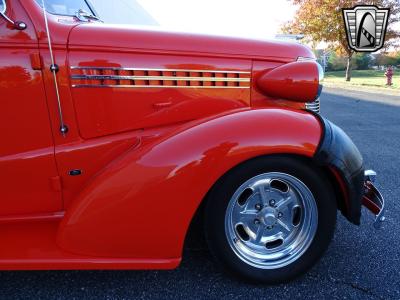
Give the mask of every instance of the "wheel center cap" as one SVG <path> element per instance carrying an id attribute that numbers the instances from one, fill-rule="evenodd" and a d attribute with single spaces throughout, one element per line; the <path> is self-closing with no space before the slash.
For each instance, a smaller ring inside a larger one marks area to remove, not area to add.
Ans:
<path id="1" fill-rule="evenodd" d="M 276 224 L 276 209 L 269 207 L 268 207 L 264 209 L 262 213 L 262 217 L 263 223 L 267 226 L 271 226 Z"/>

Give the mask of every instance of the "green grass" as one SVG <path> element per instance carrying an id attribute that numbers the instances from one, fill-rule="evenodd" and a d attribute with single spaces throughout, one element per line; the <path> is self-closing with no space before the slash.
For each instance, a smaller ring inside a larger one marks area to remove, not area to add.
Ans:
<path id="1" fill-rule="evenodd" d="M 369 70 L 352 70 L 352 77 L 350 82 L 345 82 L 345 71 L 341 71 L 325 72 L 325 82 L 327 86 L 343 88 L 349 88 L 361 90 L 365 89 L 369 89 L 385 91 L 385 90 L 392 93 L 395 92 L 400 91 L 400 70 L 395 70 L 395 75 L 393 78 L 393 85 L 390 87 L 386 86 L 386 78 L 384 75 L 385 71 Z"/>

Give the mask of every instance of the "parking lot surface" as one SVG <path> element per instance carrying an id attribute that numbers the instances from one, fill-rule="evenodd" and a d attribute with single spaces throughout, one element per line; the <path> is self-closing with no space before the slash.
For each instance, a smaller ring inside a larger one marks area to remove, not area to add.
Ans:
<path id="1" fill-rule="evenodd" d="M 288 284 L 275 286 L 267 286 L 244 283 L 223 273 L 214 263 L 203 241 L 192 238 L 188 241 L 182 265 L 178 269 L 170 271 L 62 271 L 0 272 L 0 291 L 1 299 L 173 299 L 197 299 L 201 298 L 218 299 L 354 299 L 400 299 L 400 121 L 400 106 L 395 103 L 397 98 L 400 104 L 400 96 L 391 98 L 386 103 L 380 100 L 388 96 L 352 92 L 348 93 L 329 89 L 322 96 L 322 114 L 343 128 L 355 142 L 364 156 L 366 167 L 372 168 L 378 172 L 377 183 L 387 201 L 386 222 L 381 230 L 375 231 L 371 224 L 374 218 L 364 209 L 361 227 L 348 223 L 339 213 L 337 227 L 333 242 L 323 258 L 311 271 L 302 277 Z"/>

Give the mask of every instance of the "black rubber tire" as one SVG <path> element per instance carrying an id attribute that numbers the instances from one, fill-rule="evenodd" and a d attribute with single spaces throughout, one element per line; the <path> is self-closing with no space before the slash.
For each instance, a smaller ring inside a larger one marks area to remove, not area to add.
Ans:
<path id="1" fill-rule="evenodd" d="M 227 270 L 245 280 L 258 283 L 276 284 L 289 281 L 304 273 L 315 264 L 326 250 L 332 239 L 335 230 L 337 207 L 332 186 L 323 172 L 306 159 L 292 156 L 267 156 L 250 160 L 234 168 L 220 179 L 212 189 L 207 198 L 204 217 L 205 233 L 206 239 L 211 252 L 218 262 Z M 226 210 L 230 199 L 239 186 L 252 177 L 267 172 L 281 172 L 289 174 L 301 180 L 311 191 L 316 201 L 318 212 L 318 227 L 311 245 L 301 257 L 289 265 L 278 269 L 265 269 L 257 268 L 246 263 L 237 256 L 230 247 L 227 240 L 224 223 Z"/>

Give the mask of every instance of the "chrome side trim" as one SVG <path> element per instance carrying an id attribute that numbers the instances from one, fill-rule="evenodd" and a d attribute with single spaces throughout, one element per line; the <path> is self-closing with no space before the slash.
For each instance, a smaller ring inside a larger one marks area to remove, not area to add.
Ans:
<path id="1" fill-rule="evenodd" d="M 136 68 L 114 67 L 97 67 L 77 66 L 71 66 L 70 69 L 73 70 L 79 69 L 80 70 L 84 69 L 85 70 L 99 70 L 128 71 L 150 71 L 171 72 L 178 72 L 211 73 L 225 73 L 246 74 L 251 74 L 251 72 L 247 71 L 224 70 L 209 70 L 205 69 L 201 70 L 194 69 L 169 69 L 147 68 Z"/>
<path id="2" fill-rule="evenodd" d="M 211 89 L 213 88 L 238 89 L 250 88 L 250 72 L 241 71 L 209 70 L 173 69 L 155 69 L 133 68 L 105 67 L 72 66 L 70 71 L 79 70 L 70 76 L 73 88 L 97 88 L 101 87 L 112 88 L 194 88 L 200 89 L 205 88 Z M 131 71 L 128 74 L 120 75 L 120 71 Z M 107 80 L 112 80 L 116 81 L 115 83 L 105 82 Z M 155 74 L 149 75 L 151 71 L 160 72 Z M 93 74 L 93 70 L 100 74 Z M 222 85 L 216 85 L 217 82 L 222 83 Z M 207 83 L 214 83 L 211 85 L 204 85 Z M 105 74 L 107 70 L 111 74 Z M 142 71 L 138 75 L 136 71 Z M 131 82 L 120 82 L 124 80 Z M 242 77 L 241 74 L 247 74 Z M 101 82 L 92 82 L 97 80 Z M 246 83 L 243 85 L 240 83 Z"/>
<path id="3" fill-rule="evenodd" d="M 133 76 L 111 75 L 72 75 L 71 78 L 77 80 L 75 79 L 86 80 L 157 80 L 168 81 L 166 80 L 173 81 L 211 81 L 216 82 L 220 81 L 227 82 L 250 82 L 250 78 L 243 78 L 221 77 L 185 77 L 163 76 Z"/>
<path id="4" fill-rule="evenodd" d="M 297 61 L 316 61 L 316 58 L 309 57 L 305 57 L 299 56 L 297 59 Z"/>
<path id="5" fill-rule="evenodd" d="M 191 88 L 195 89 L 198 88 L 202 89 L 206 88 L 211 89 L 248 89 L 251 87 L 249 86 L 186 86 L 164 85 L 102 85 L 80 84 L 73 84 L 72 87 L 75 88 Z"/>
<path id="6" fill-rule="evenodd" d="M 319 114 L 320 112 L 320 100 L 318 97 L 314 102 L 310 102 L 305 104 L 305 108 L 308 110 L 310 110 L 314 112 Z"/>

